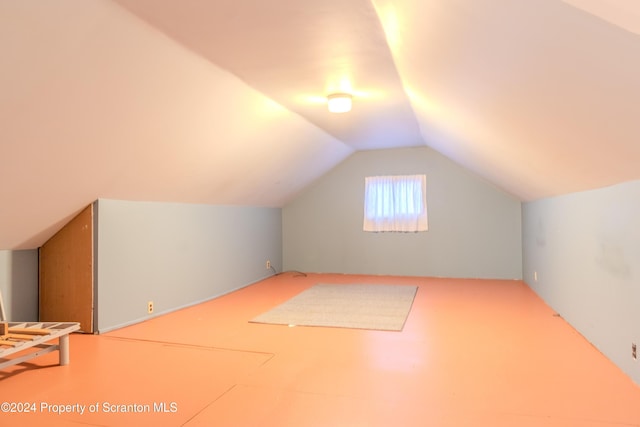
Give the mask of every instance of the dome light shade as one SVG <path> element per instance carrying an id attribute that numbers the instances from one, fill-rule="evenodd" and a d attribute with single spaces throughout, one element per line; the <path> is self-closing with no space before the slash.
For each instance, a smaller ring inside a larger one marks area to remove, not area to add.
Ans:
<path id="1" fill-rule="evenodd" d="M 342 113 L 350 111 L 352 107 L 352 95 L 345 93 L 336 93 L 328 96 L 328 110 L 333 113 Z"/>

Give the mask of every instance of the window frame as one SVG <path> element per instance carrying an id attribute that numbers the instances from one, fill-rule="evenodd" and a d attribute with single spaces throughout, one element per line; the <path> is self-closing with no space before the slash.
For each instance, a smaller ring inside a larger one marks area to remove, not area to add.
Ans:
<path id="1" fill-rule="evenodd" d="M 397 175 L 369 176 L 365 177 L 363 224 L 363 231 L 370 232 L 415 232 L 428 231 L 428 219 L 426 197 L 426 174 L 415 174 L 413 175 Z"/>

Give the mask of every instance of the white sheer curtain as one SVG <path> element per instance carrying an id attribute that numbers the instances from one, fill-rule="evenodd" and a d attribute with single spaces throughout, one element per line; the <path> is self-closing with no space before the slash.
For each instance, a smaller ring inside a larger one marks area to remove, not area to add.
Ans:
<path id="1" fill-rule="evenodd" d="M 393 231 L 400 232 L 415 232 L 428 230 L 428 224 L 426 198 L 426 175 L 403 175 L 401 176 L 383 176 L 365 177 L 364 221 L 363 230 L 375 232 Z"/>

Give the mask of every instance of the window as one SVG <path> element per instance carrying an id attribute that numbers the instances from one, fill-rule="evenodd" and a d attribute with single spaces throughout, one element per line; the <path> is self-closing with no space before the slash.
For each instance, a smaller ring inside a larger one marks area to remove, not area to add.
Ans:
<path id="1" fill-rule="evenodd" d="M 402 176 L 377 176 L 365 178 L 364 223 L 363 230 L 374 232 L 390 231 L 399 232 L 415 232 L 428 230 L 426 195 L 426 175 L 404 175 Z"/>

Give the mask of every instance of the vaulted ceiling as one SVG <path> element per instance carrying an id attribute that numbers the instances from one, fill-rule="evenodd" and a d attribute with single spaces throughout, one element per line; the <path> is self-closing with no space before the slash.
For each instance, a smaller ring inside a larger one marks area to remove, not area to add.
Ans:
<path id="1" fill-rule="evenodd" d="M 640 93 L 640 7 L 636 0 L 541 0 L 525 2 L 506 0 L 127 0 L 5 0 L 0 7 L 0 249 L 37 248 L 77 211 L 98 198 L 281 207 L 308 185 L 357 150 L 428 145 L 524 201 L 640 179 L 640 126 L 637 103 Z M 338 115 L 326 112 L 326 94 L 345 91 L 353 94 L 354 106 L 350 113 Z"/>

